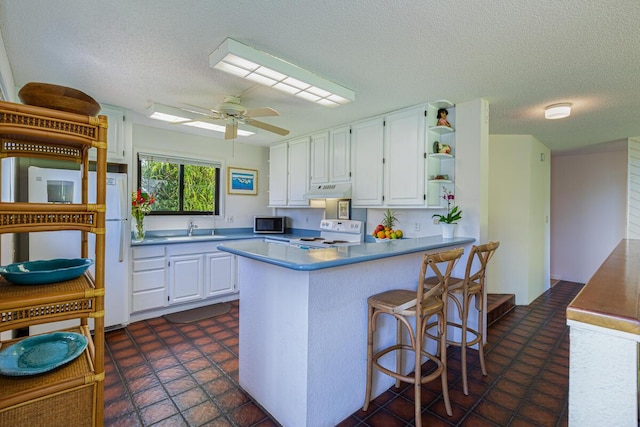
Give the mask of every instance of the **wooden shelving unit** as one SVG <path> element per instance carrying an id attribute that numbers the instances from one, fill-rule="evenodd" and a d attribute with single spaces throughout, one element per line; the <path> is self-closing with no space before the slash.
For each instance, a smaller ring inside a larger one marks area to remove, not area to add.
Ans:
<path id="1" fill-rule="evenodd" d="M 92 117 L 43 108 L 5 102 L 0 102 L 0 158 L 15 157 L 30 157 L 63 160 L 79 163 L 82 177 L 82 200 L 80 204 L 0 203 L 0 233 L 15 233 L 72 230 L 81 230 L 81 257 L 95 259 L 95 278 L 88 272 L 76 279 L 47 285 L 19 286 L 0 278 L 0 332 L 27 327 L 31 325 L 71 319 L 80 319 L 80 326 L 72 330 L 84 334 L 89 340 L 89 345 L 82 355 L 66 365 L 43 374 L 27 377 L 0 376 L 0 425 L 103 426 L 104 362 L 104 273 L 107 129 L 108 124 L 105 116 Z M 89 151 L 96 147 L 96 203 L 88 204 Z M 88 233 L 95 234 L 95 254 L 88 254 Z M 89 331 L 88 318 L 94 318 L 93 336 Z M 0 342 L 0 349 L 19 340 Z"/>

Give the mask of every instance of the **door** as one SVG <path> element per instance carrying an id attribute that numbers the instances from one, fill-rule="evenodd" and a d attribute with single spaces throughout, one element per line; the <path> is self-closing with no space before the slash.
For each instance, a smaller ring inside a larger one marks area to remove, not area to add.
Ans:
<path id="1" fill-rule="evenodd" d="M 287 142 L 270 147 L 269 170 L 269 206 L 287 206 L 287 159 L 288 149 Z"/>
<path id="2" fill-rule="evenodd" d="M 228 294 L 235 291 L 235 255 L 223 252 L 217 252 L 213 253 L 209 253 L 205 255 L 205 279 L 206 297 L 210 297 Z"/>
<path id="3" fill-rule="evenodd" d="M 170 280 L 169 285 L 170 292 L 169 299 L 169 303 L 173 304 L 202 299 L 202 284 L 203 272 L 202 268 L 203 256 L 199 254 L 194 254 L 190 255 L 183 255 L 171 256 L 169 259 Z"/>
<path id="4" fill-rule="evenodd" d="M 310 145 L 310 184 L 323 184 L 329 182 L 329 132 L 323 132 L 323 133 L 312 135 Z"/>
<path id="5" fill-rule="evenodd" d="M 288 169 L 289 173 L 288 180 L 288 206 L 309 206 L 309 200 L 304 199 L 304 194 L 309 191 L 309 163 L 310 159 L 309 152 L 309 137 L 289 142 L 288 155 Z"/>
<path id="6" fill-rule="evenodd" d="M 351 181 L 350 143 L 351 137 L 351 128 L 348 126 L 330 130 L 329 171 L 330 169 L 330 175 L 329 180 L 334 183 Z"/>
<path id="7" fill-rule="evenodd" d="M 385 134 L 385 204 L 389 206 L 423 206 L 425 202 L 425 181 L 424 172 L 426 160 L 425 137 L 426 116 L 424 107 L 418 107 L 391 114 L 386 117 Z"/>
<path id="8" fill-rule="evenodd" d="M 351 148 L 352 174 L 352 203 L 354 207 L 360 207 L 381 206 L 383 202 L 383 161 L 384 123 L 382 117 L 355 124 L 352 128 Z"/>

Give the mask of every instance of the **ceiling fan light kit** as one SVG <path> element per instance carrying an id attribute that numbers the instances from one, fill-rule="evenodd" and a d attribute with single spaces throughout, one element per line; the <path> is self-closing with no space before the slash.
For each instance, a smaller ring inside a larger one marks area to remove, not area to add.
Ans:
<path id="1" fill-rule="evenodd" d="M 228 37 L 209 57 L 209 62 L 211 67 L 260 84 L 268 86 L 324 106 L 335 107 L 348 103 L 355 100 L 355 93 L 351 90 L 321 77 L 314 73 L 265 52 L 250 47 Z"/>
<path id="2" fill-rule="evenodd" d="M 559 103 L 550 105 L 545 108 L 545 119 L 549 119 L 553 120 L 568 117 L 571 113 L 571 103 Z"/>
<path id="3" fill-rule="evenodd" d="M 195 106 L 191 106 L 195 109 L 170 107 L 160 104 L 153 104 L 147 109 L 150 118 L 166 121 L 176 124 L 186 125 L 225 133 L 225 140 L 234 139 L 238 136 L 251 136 L 254 132 L 238 129 L 238 123 L 258 128 L 284 136 L 288 135 L 290 131 L 255 119 L 255 117 L 267 117 L 280 116 L 277 111 L 269 107 L 264 107 L 253 109 L 248 109 L 242 105 L 239 96 L 226 96 L 223 103 L 216 110 Z M 215 125 L 209 121 L 225 120 L 225 126 Z"/>

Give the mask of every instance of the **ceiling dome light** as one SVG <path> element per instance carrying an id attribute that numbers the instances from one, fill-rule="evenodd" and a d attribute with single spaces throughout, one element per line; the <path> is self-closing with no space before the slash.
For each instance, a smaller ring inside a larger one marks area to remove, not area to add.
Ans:
<path id="1" fill-rule="evenodd" d="M 560 103 L 556 104 L 550 105 L 545 108 L 545 119 L 559 119 L 564 118 L 569 116 L 571 112 L 571 103 Z"/>

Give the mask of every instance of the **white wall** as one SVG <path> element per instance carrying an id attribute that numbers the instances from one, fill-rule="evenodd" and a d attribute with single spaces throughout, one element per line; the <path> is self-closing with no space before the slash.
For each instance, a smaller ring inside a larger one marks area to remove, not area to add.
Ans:
<path id="1" fill-rule="evenodd" d="M 185 229 L 191 219 L 201 228 L 240 228 L 253 227 L 253 215 L 272 215 L 272 210 L 266 207 L 268 203 L 268 148 L 235 142 L 155 128 L 134 124 L 133 129 L 133 156 L 132 175 L 133 189 L 137 181 L 137 152 L 171 155 L 179 157 L 222 162 L 223 166 L 221 187 L 222 201 L 221 216 L 214 218 L 207 216 L 148 216 L 145 220 L 145 226 L 148 230 L 163 229 Z M 258 170 L 258 195 L 226 195 L 226 168 L 229 166 L 253 169 Z M 225 218 L 232 218 L 232 222 L 227 222 Z"/>
<path id="2" fill-rule="evenodd" d="M 601 264 L 625 235 L 626 230 L 627 166 L 627 153 L 626 149 L 588 154 L 562 155 L 553 155 L 551 165 L 551 235 L 551 277 L 555 279 L 586 283 Z"/>
<path id="3" fill-rule="evenodd" d="M 501 245 L 488 270 L 493 274 L 487 282 L 488 293 L 515 293 L 517 304 L 528 304 L 548 288 L 550 280 L 549 264 L 550 230 L 548 222 L 550 213 L 550 150 L 530 135 L 491 135 L 489 170 L 490 196 L 489 234 L 492 240 L 500 241 Z"/>
<path id="4" fill-rule="evenodd" d="M 0 99 L 13 102 L 17 102 L 16 90 L 11 68 L 6 51 L 1 31 L 0 32 Z"/>

